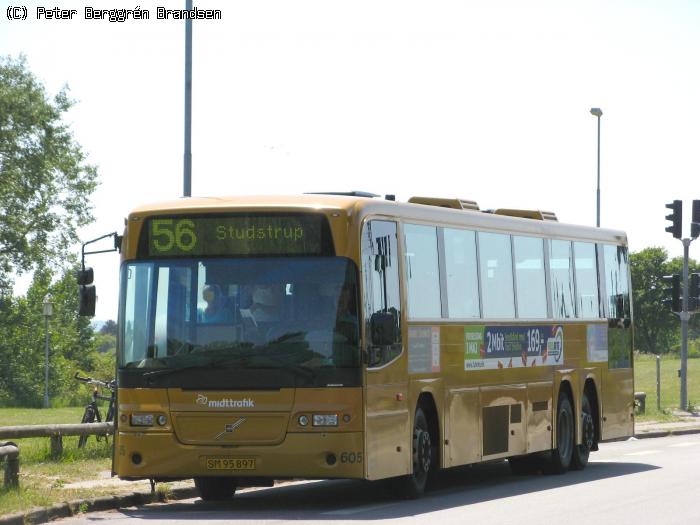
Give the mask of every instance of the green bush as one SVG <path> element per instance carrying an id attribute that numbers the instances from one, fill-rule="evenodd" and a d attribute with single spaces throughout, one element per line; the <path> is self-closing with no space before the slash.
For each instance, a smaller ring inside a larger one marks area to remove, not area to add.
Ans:
<path id="1" fill-rule="evenodd" d="M 700 358 L 700 339 L 689 339 L 688 344 L 688 358 Z M 681 346 L 679 342 L 671 347 L 671 352 L 670 350 L 669 355 L 680 359 L 680 354 Z"/>

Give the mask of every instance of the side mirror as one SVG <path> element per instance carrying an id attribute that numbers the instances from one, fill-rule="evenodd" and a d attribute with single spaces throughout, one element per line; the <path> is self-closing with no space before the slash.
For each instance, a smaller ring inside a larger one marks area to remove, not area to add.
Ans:
<path id="1" fill-rule="evenodd" d="M 94 285 L 81 285 L 79 288 L 80 297 L 79 304 L 79 315 L 82 316 L 92 317 L 95 315 L 96 301 L 96 290 Z"/>
<path id="2" fill-rule="evenodd" d="M 84 316 L 91 317 L 95 315 L 96 299 L 96 290 L 92 283 L 94 279 L 94 273 L 93 269 L 88 267 L 76 272 L 76 278 L 79 285 L 79 315 Z"/>
<path id="3" fill-rule="evenodd" d="M 76 278 L 79 285 L 88 285 L 93 283 L 94 279 L 94 271 L 90 266 L 81 270 L 76 271 Z"/>
<path id="4" fill-rule="evenodd" d="M 395 316 L 390 312 L 376 312 L 371 315 L 370 321 L 371 343 L 375 346 L 385 346 L 393 344 L 398 340 L 398 329 Z"/>

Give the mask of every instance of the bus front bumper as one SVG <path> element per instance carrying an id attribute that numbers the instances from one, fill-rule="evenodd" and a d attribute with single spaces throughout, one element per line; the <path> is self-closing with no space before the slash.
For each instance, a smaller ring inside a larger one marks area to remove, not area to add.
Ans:
<path id="1" fill-rule="evenodd" d="M 120 478 L 135 479 L 176 479 L 206 476 L 222 476 L 280 478 L 294 477 L 305 478 L 364 478 L 363 432 L 295 433 L 288 433 L 283 441 L 277 445 L 255 446 L 224 446 L 187 445 L 180 443 L 172 433 L 118 432 L 115 444 L 115 471 Z"/>

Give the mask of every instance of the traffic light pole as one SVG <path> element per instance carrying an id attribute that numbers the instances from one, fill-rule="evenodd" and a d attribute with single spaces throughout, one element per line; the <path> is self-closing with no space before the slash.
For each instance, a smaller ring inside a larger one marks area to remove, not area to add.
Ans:
<path id="1" fill-rule="evenodd" d="M 678 305 L 679 286 L 677 273 L 672 278 L 672 289 L 666 289 L 671 291 L 671 299 L 663 302 L 671 304 L 673 311 L 678 313 L 681 323 L 681 367 L 679 372 L 680 380 L 680 410 L 688 410 L 687 379 L 688 337 L 689 318 L 700 308 L 700 278 L 697 274 L 693 274 L 692 283 L 693 287 L 691 291 L 689 280 L 689 251 L 690 243 L 700 236 L 700 200 L 693 200 L 693 205 L 690 238 L 682 238 L 682 209 L 683 201 L 675 200 L 664 206 L 672 211 L 664 218 L 671 221 L 671 225 L 666 227 L 665 231 L 671 233 L 673 237 L 682 241 L 684 249 L 683 266 L 683 287 L 682 304 Z M 676 308 L 681 305 L 680 313 Z"/>
<path id="2" fill-rule="evenodd" d="M 686 238 L 682 240 L 684 249 L 683 266 L 683 282 L 684 290 L 682 302 L 682 310 L 679 315 L 681 323 L 681 358 L 680 381 L 680 407 L 683 411 L 688 409 L 687 380 L 688 341 L 688 328 L 690 316 L 689 307 L 689 249 L 692 239 Z"/>

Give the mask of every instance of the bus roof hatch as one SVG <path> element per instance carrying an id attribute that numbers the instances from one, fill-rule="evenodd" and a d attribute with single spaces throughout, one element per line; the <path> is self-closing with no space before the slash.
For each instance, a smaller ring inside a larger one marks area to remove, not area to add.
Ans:
<path id="1" fill-rule="evenodd" d="M 548 221 L 558 221 L 555 213 L 547 211 L 537 210 L 508 209 L 498 209 L 493 212 L 493 214 L 517 217 Z"/>
<path id="2" fill-rule="evenodd" d="M 411 203 L 443 207 L 455 209 L 479 211 L 478 204 L 474 201 L 457 198 L 449 198 L 427 197 L 414 196 L 407 201 Z"/>

